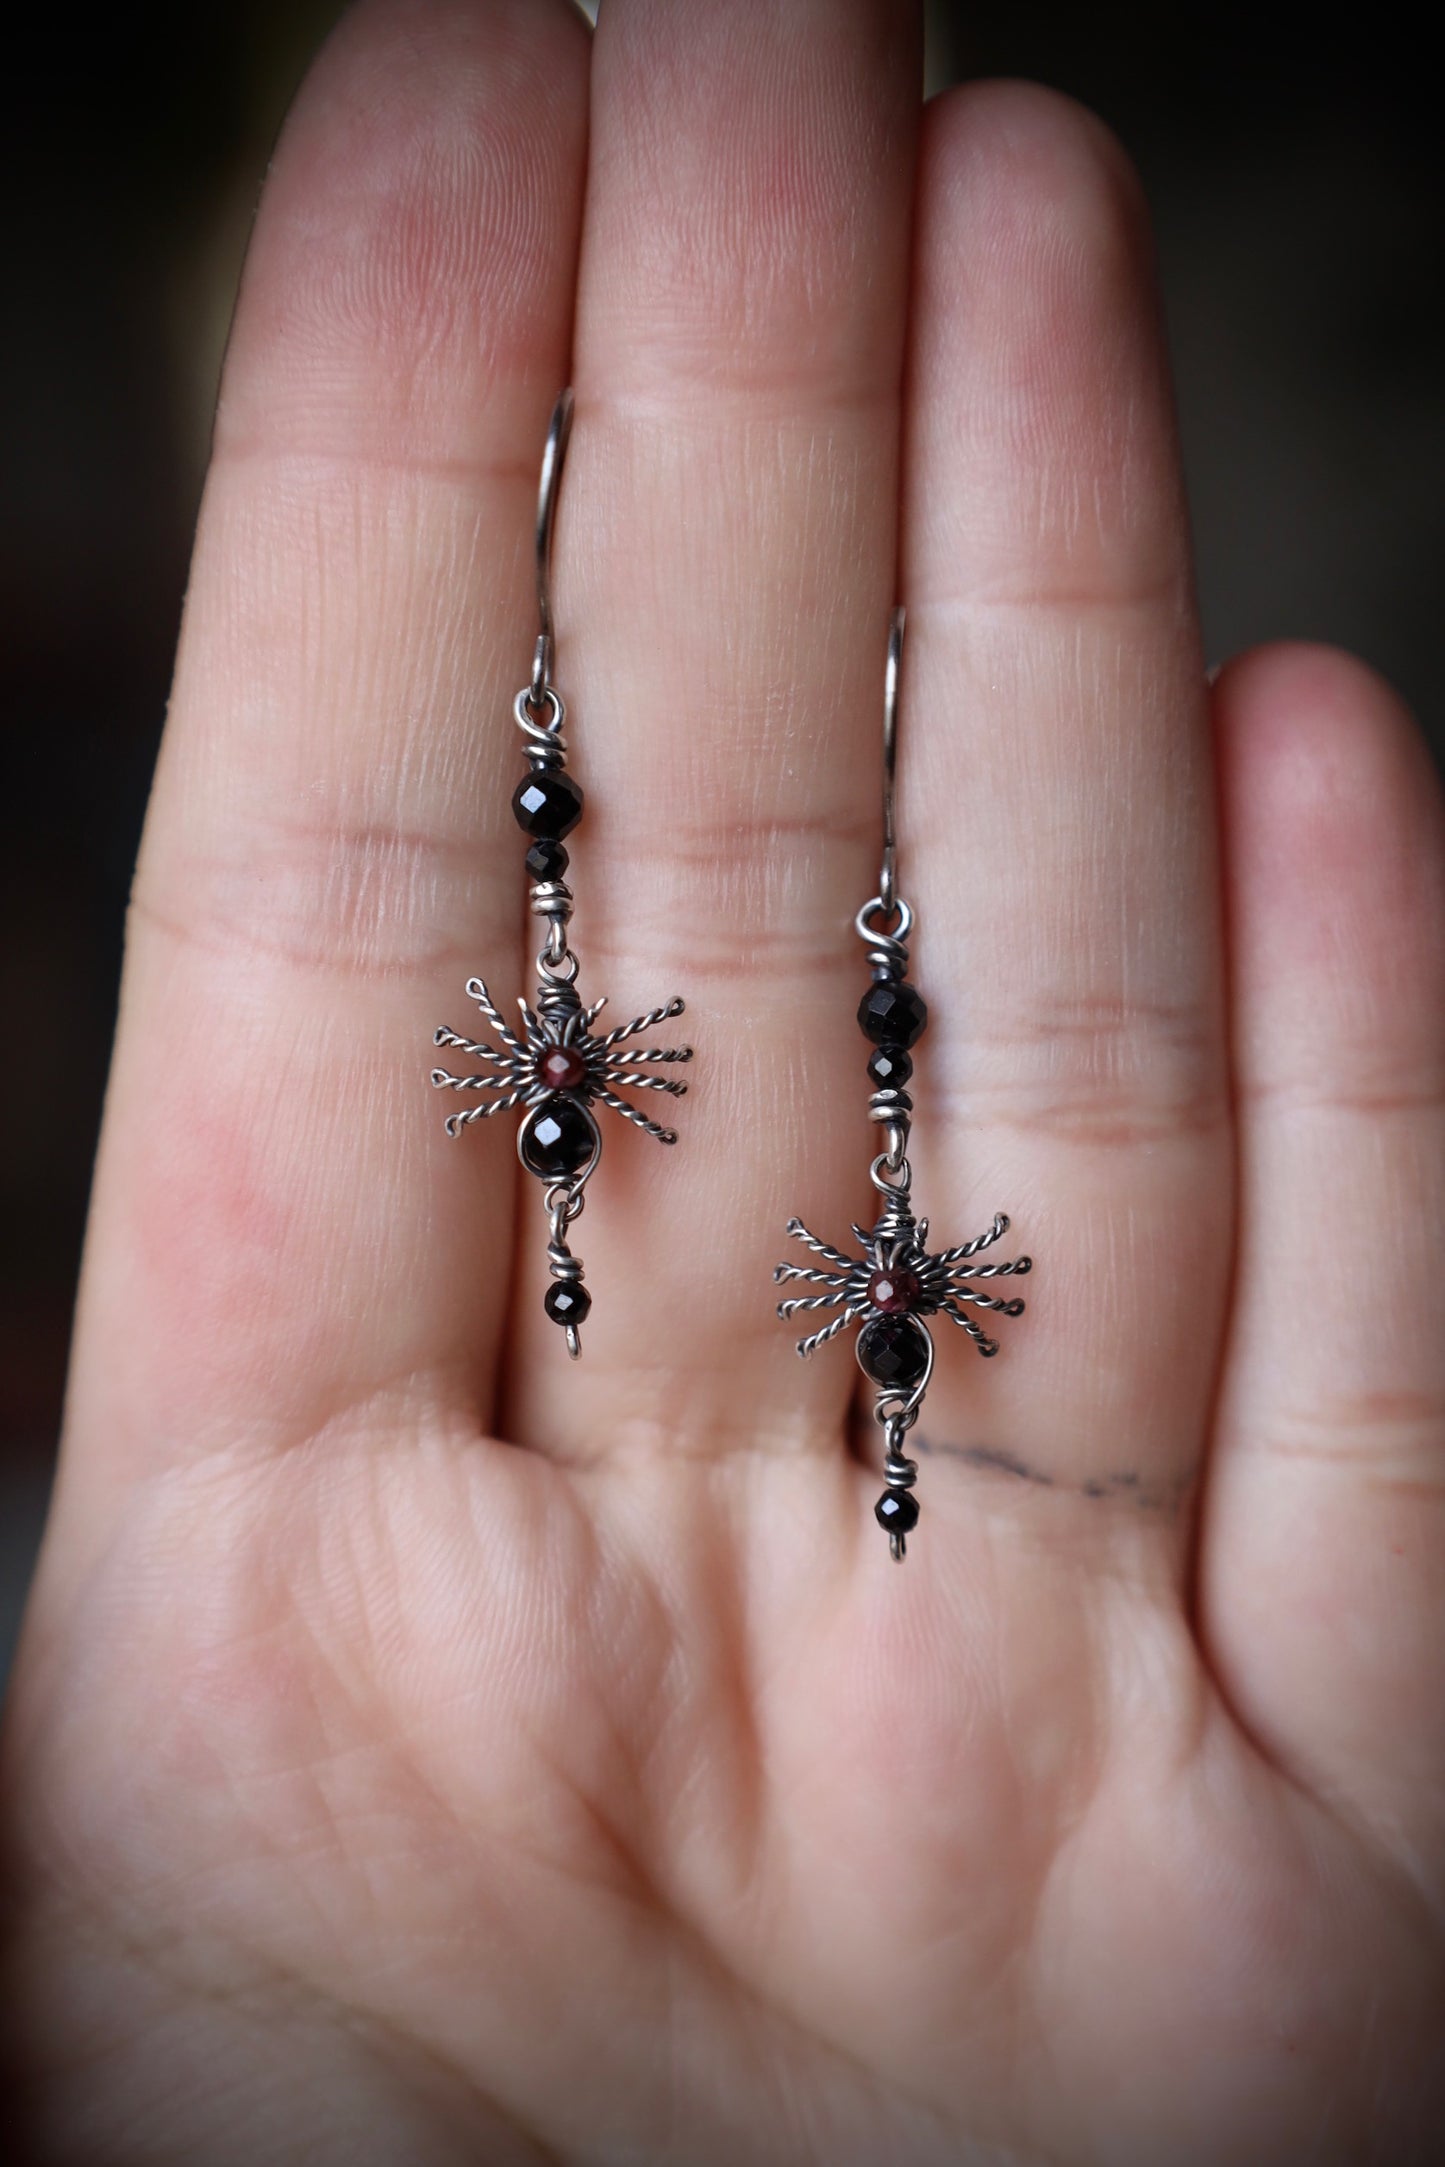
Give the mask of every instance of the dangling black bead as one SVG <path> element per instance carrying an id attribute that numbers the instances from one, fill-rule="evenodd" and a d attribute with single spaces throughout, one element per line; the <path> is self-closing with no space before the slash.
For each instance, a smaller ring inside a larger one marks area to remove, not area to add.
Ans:
<path id="1" fill-rule="evenodd" d="M 555 841 L 570 833 L 582 816 L 584 799 L 581 787 L 571 776 L 558 769 L 535 771 L 520 782 L 513 795 L 512 808 L 519 825 L 532 837 Z"/>
<path id="2" fill-rule="evenodd" d="M 863 996 L 857 1012 L 860 1029 L 876 1046 L 911 1048 L 917 1041 L 927 1025 L 927 1007 L 922 995 L 910 984 L 897 978 L 884 978 L 872 984 Z"/>
<path id="3" fill-rule="evenodd" d="M 579 1282 L 558 1282 L 550 1286 L 544 1298 L 544 1308 L 550 1319 L 560 1326 L 581 1326 L 590 1312 L 591 1298 L 585 1287 Z"/>
<path id="4" fill-rule="evenodd" d="M 526 870 L 535 881 L 544 882 L 559 879 L 565 874 L 569 863 L 569 854 L 561 842 L 545 838 L 534 842 L 526 852 L 524 862 Z"/>
<path id="5" fill-rule="evenodd" d="M 891 1488 L 886 1490 L 875 1506 L 875 1516 L 882 1527 L 891 1534 L 904 1535 L 914 1530 L 919 1520 L 919 1506 L 910 1492 Z"/>
<path id="6" fill-rule="evenodd" d="M 878 1047 L 868 1060 L 866 1073 L 877 1088 L 899 1088 L 908 1082 L 913 1072 L 913 1062 L 907 1051 L 902 1046 L 886 1044 Z"/>

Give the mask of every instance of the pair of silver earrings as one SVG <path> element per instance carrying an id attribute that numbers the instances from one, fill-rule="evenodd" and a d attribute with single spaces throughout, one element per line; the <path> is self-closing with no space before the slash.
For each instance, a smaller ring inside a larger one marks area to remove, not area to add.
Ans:
<path id="1" fill-rule="evenodd" d="M 583 791 L 567 771 L 566 710 L 555 684 L 550 559 L 558 489 L 572 418 L 572 394 L 564 390 L 553 412 L 543 459 L 535 535 L 539 628 L 530 678 L 512 702 L 529 769 L 512 796 L 513 813 L 529 841 L 530 910 L 545 923 L 535 1007 L 521 999 L 521 1032 L 510 1029 L 479 977 L 465 986 L 495 1035 L 496 1045 L 439 1027 L 433 1042 L 487 1064 L 480 1074 L 432 1070 L 434 1087 L 483 1095 L 444 1123 L 452 1137 L 471 1123 L 521 1106 L 517 1151 L 523 1167 L 542 1183 L 549 1224 L 547 1314 L 562 1330 L 574 1359 L 592 1301 L 568 1238 L 603 1150 L 596 1109 L 606 1107 L 667 1146 L 677 1135 L 619 1093 L 654 1089 L 680 1098 L 688 1088 L 670 1069 L 692 1060 L 692 1048 L 637 1048 L 631 1042 L 685 1009 L 679 997 L 601 1035 L 593 1031 L 606 996 L 584 1008 L 577 986 L 579 962 L 567 935 L 573 909 L 565 841 L 583 814 Z M 928 1221 L 914 1216 L 910 1159 L 912 1051 L 928 1023 L 926 1003 L 907 977 L 914 912 L 897 890 L 895 797 L 898 697 L 905 613 L 899 608 L 891 619 L 885 681 L 882 868 L 878 891 L 859 911 L 854 924 L 866 947 L 872 980 L 857 1009 L 859 1026 L 869 1043 L 870 1117 L 881 1144 L 868 1170 L 880 1207 L 871 1230 L 854 1224 L 855 1254 L 833 1248 L 793 1218 L 786 1228 L 819 1262 L 777 1266 L 776 1282 L 804 1282 L 820 1291 L 780 1301 L 777 1313 L 837 1312 L 797 1345 L 803 1357 L 857 1325 L 856 1360 L 875 1390 L 874 1415 L 883 1433 L 885 1489 L 874 1510 L 898 1560 L 917 1521 L 916 1464 L 903 1451 L 932 1374 L 936 1351 L 925 1319 L 942 1314 L 963 1329 L 982 1356 L 999 1349 L 972 1311 L 1017 1316 L 1025 1303 L 987 1292 L 979 1283 L 1028 1273 L 1032 1260 L 976 1261 L 1005 1234 L 1010 1221 L 998 1213 L 986 1231 L 955 1249 L 928 1251 Z"/>

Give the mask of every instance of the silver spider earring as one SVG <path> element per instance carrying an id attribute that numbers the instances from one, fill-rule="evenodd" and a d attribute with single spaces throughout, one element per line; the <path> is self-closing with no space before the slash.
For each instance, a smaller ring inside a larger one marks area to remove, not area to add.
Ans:
<path id="1" fill-rule="evenodd" d="M 859 912 L 854 924 L 868 951 L 872 981 L 858 1008 L 859 1026 L 874 1048 L 866 1067 L 873 1089 L 868 1118 L 879 1127 L 884 1149 L 873 1158 L 869 1176 L 883 1203 L 871 1231 L 852 1226 L 860 1253 L 851 1256 L 818 1239 L 795 1217 L 786 1226 L 827 1268 L 781 1264 L 774 1271 L 775 1282 L 803 1281 L 825 1291 L 780 1302 L 779 1316 L 834 1309 L 839 1313 L 797 1345 L 804 1358 L 851 1326 L 859 1325 L 856 1360 L 876 1391 L 874 1414 L 883 1431 L 885 1491 L 874 1509 L 896 1560 L 901 1560 L 920 1511 L 912 1492 L 918 1464 L 904 1455 L 903 1443 L 917 1416 L 934 1367 L 935 1349 L 925 1319 L 943 1313 L 967 1334 L 981 1355 L 993 1356 L 999 1349 L 969 1310 L 1016 1316 L 1024 1310 L 1022 1298 L 1000 1299 L 981 1290 L 976 1282 L 1028 1273 L 1032 1260 L 979 1263 L 972 1261 L 1006 1233 L 1010 1220 L 998 1213 L 986 1231 L 960 1247 L 929 1253 L 927 1220 L 915 1220 L 910 1200 L 912 1173 L 906 1150 L 914 1105 L 906 1087 L 912 1075 L 911 1050 L 927 1026 L 927 1004 L 908 980 L 908 940 L 916 915 L 896 889 L 895 780 L 898 698 L 905 612 L 898 609 L 891 618 L 885 686 L 883 823 L 884 844 L 879 892 Z"/>
<path id="2" fill-rule="evenodd" d="M 526 1170 L 542 1182 L 549 1223 L 547 1315 L 564 1330 L 570 1356 L 580 1355 L 579 1329 L 592 1307 L 580 1261 L 570 1250 L 567 1231 L 583 1210 L 585 1188 L 600 1160 L 603 1140 L 593 1108 L 605 1106 L 665 1145 L 676 1143 L 676 1134 L 618 1095 L 620 1089 L 653 1089 L 681 1097 L 686 1083 L 648 1071 L 650 1065 L 690 1062 L 691 1048 L 634 1050 L 625 1043 L 685 1009 L 679 997 L 601 1036 L 592 1033 L 606 996 L 584 1008 L 576 987 L 579 965 L 567 934 L 575 900 L 564 878 L 570 860 L 563 841 L 583 816 L 583 791 L 566 770 L 565 706 L 553 680 L 555 649 L 551 601 L 550 560 L 558 488 L 572 420 L 572 393 L 564 389 L 554 409 L 544 450 L 535 535 L 539 627 L 530 680 L 516 695 L 512 714 L 522 733 L 529 770 L 512 795 L 513 814 L 530 841 L 524 861 L 531 880 L 530 911 L 546 922 L 546 939 L 537 959 L 539 983 L 535 1010 L 521 999 L 521 1034 L 509 1028 L 479 977 L 465 985 L 499 1042 L 494 1046 L 440 1027 L 433 1042 L 488 1064 L 484 1073 L 463 1076 L 434 1068 L 430 1079 L 436 1088 L 491 1094 L 445 1120 L 447 1134 L 520 1105 L 525 1109 L 517 1139 L 518 1156 Z"/>

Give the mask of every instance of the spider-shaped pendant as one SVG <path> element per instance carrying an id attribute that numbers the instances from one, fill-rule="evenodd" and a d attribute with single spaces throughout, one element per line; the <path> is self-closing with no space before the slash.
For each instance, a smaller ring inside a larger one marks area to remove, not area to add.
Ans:
<path id="1" fill-rule="evenodd" d="M 565 1330 L 568 1350 L 574 1358 L 580 1353 L 579 1329 L 592 1307 L 579 1260 L 569 1247 L 568 1230 L 583 1208 L 583 1191 L 601 1156 L 602 1139 L 592 1107 L 604 1105 L 663 1144 L 675 1144 L 677 1132 L 653 1120 L 617 1093 L 617 1088 L 655 1089 L 680 1097 L 687 1089 L 685 1082 L 645 1072 L 648 1065 L 690 1062 L 692 1048 L 622 1050 L 625 1042 L 684 1010 L 678 998 L 596 1038 L 591 1028 L 605 1004 L 605 996 L 584 1010 L 574 984 L 571 977 L 553 976 L 539 988 L 536 1011 L 522 999 L 523 1035 L 519 1037 L 505 1022 L 480 978 L 469 979 L 466 989 L 492 1027 L 500 1046 L 470 1040 L 444 1026 L 434 1031 L 434 1044 L 457 1049 L 489 1064 L 489 1072 L 460 1076 L 438 1068 L 430 1075 L 434 1087 L 494 1094 L 446 1118 L 446 1131 L 454 1137 L 469 1123 L 523 1105 L 526 1109 L 516 1144 L 522 1165 L 545 1184 L 550 1230 L 547 1258 L 551 1281 L 544 1304 L 548 1316 Z"/>
<path id="2" fill-rule="evenodd" d="M 624 1042 L 683 1012 L 684 1002 L 677 998 L 595 1039 L 590 1028 L 607 1002 L 605 996 L 584 1010 L 573 986 L 561 981 L 539 988 L 538 1012 L 521 999 L 524 1035 L 521 1039 L 507 1025 L 480 978 L 472 978 L 464 989 L 482 1010 L 501 1044 L 501 1050 L 440 1027 L 434 1034 L 435 1045 L 451 1047 L 492 1064 L 492 1073 L 463 1076 L 433 1069 L 431 1080 L 435 1087 L 493 1092 L 499 1095 L 447 1117 L 445 1128 L 454 1137 L 469 1123 L 524 1104 L 529 1110 L 519 1131 L 518 1152 L 525 1168 L 550 1182 L 573 1180 L 598 1157 L 601 1142 L 590 1108 L 595 1103 L 608 1107 L 665 1145 L 676 1143 L 676 1131 L 656 1122 L 619 1096 L 613 1087 L 657 1089 L 679 1097 L 687 1092 L 685 1082 L 644 1072 L 647 1064 L 691 1061 L 692 1048 L 620 1051 Z"/>
<path id="3" fill-rule="evenodd" d="M 984 1357 L 997 1353 L 998 1346 L 960 1304 L 1015 1317 L 1026 1307 L 1021 1298 L 1000 1299 L 978 1290 L 973 1281 L 1028 1273 L 1031 1258 L 978 1264 L 970 1261 L 1005 1234 L 1010 1220 L 998 1213 L 985 1233 L 958 1247 L 932 1254 L 927 1251 L 928 1220 L 915 1221 L 904 1200 L 890 1200 L 871 1232 L 852 1226 L 862 1254 L 851 1257 L 818 1239 L 795 1217 L 786 1229 L 834 1268 L 827 1270 L 784 1263 L 774 1269 L 775 1282 L 802 1281 L 824 1287 L 823 1294 L 788 1299 L 777 1305 L 780 1317 L 837 1307 L 841 1313 L 798 1344 L 798 1354 L 806 1356 L 856 1322 L 862 1326 L 855 1351 L 862 1371 L 884 1392 L 919 1397 L 932 1366 L 932 1340 L 922 1319 L 943 1312 L 966 1332 Z"/>

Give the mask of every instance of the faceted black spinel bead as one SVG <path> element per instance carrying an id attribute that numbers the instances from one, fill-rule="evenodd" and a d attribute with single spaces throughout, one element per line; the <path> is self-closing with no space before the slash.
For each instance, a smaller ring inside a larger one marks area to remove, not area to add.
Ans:
<path id="1" fill-rule="evenodd" d="M 575 1100 L 561 1096 L 552 1096 L 542 1101 L 525 1123 L 520 1135 L 520 1154 L 527 1169 L 538 1177 L 550 1180 L 564 1179 L 581 1170 L 597 1149 L 595 1132 L 588 1117 Z"/>
<path id="2" fill-rule="evenodd" d="M 900 979 L 886 978 L 873 983 L 864 994 L 858 1009 L 858 1023 L 865 1036 L 878 1046 L 910 1048 L 917 1042 L 927 1024 L 927 1006 L 922 996 L 912 985 Z"/>
<path id="3" fill-rule="evenodd" d="M 548 1316 L 560 1326 L 578 1326 L 584 1322 L 591 1309 L 591 1298 L 584 1286 L 578 1282 L 557 1282 L 549 1288 L 544 1298 L 544 1307 Z"/>
<path id="4" fill-rule="evenodd" d="M 878 1047 L 868 1060 L 866 1073 L 877 1088 L 899 1088 L 907 1083 L 913 1072 L 913 1062 L 907 1051 L 900 1045 L 885 1044 Z"/>
<path id="5" fill-rule="evenodd" d="M 533 772 L 519 783 L 511 801 L 514 816 L 524 831 L 535 838 L 556 841 L 570 833 L 582 816 L 584 800 L 581 786 L 564 771 L 543 769 Z"/>
<path id="6" fill-rule="evenodd" d="M 560 841 L 544 838 L 533 843 L 526 853 L 524 862 L 527 871 L 534 881 L 547 882 L 559 879 L 565 874 L 569 863 L 569 853 Z"/>
<path id="7" fill-rule="evenodd" d="M 919 1506 L 911 1494 L 904 1490 L 887 1489 L 875 1506 L 875 1515 L 880 1525 L 891 1534 L 906 1534 L 913 1531 L 919 1520 Z"/>
<path id="8" fill-rule="evenodd" d="M 885 1315 L 870 1322 L 861 1333 L 858 1343 L 858 1360 L 865 1373 L 878 1385 L 907 1391 L 920 1382 L 927 1370 L 929 1356 L 928 1343 L 921 1329 L 906 1315 Z"/>

